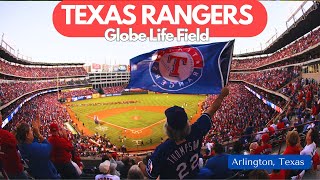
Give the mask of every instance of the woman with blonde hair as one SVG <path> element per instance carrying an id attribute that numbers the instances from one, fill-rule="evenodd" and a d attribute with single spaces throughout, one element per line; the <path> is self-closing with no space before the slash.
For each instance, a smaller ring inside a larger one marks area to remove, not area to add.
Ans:
<path id="1" fill-rule="evenodd" d="M 285 151 L 284 150 L 283 155 L 300 155 L 301 147 L 300 143 L 300 139 L 299 135 L 297 131 L 289 131 L 286 137 L 286 146 L 287 144 Z M 286 179 L 287 178 L 289 178 L 295 175 L 297 175 L 297 172 L 295 171 L 289 170 L 282 170 L 282 174 L 283 172 L 284 171 Z"/>
<path id="2" fill-rule="evenodd" d="M 300 143 L 300 139 L 299 135 L 297 131 L 289 131 L 286 137 L 286 148 L 284 152 L 283 151 L 283 155 L 287 155 L 291 154 L 292 155 L 296 154 L 300 154 L 301 147 Z"/>

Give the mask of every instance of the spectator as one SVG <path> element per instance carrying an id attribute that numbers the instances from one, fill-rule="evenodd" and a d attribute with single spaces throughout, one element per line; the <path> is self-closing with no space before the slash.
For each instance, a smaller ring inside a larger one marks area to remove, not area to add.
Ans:
<path id="1" fill-rule="evenodd" d="M 264 170 L 254 170 L 250 172 L 249 175 L 249 179 L 269 179 L 269 177 L 268 173 Z"/>
<path id="2" fill-rule="evenodd" d="M 17 141 L 13 134 L 5 130 L 1 129 L 2 123 L 2 116 L 0 112 L 0 151 L 4 154 L 0 154 L 1 158 L 0 159 L 0 163 L 8 176 L 11 179 L 27 179 L 27 175 L 25 174 L 23 166 L 21 162 L 21 158 L 18 153 L 17 150 Z"/>
<path id="3" fill-rule="evenodd" d="M 117 176 L 113 175 L 110 174 L 110 161 L 107 160 L 105 161 L 99 165 L 99 169 L 100 173 L 101 173 L 103 174 L 99 174 L 95 176 L 95 180 L 102 180 L 106 179 L 111 180 L 119 180 L 121 179 Z"/>
<path id="4" fill-rule="evenodd" d="M 111 152 L 111 156 L 114 162 L 117 164 L 116 169 L 119 173 L 120 175 L 120 169 L 124 167 L 124 163 L 120 160 L 119 160 L 117 152 L 113 152 L 112 154 Z"/>
<path id="5" fill-rule="evenodd" d="M 233 145 L 233 153 L 231 154 L 243 154 L 243 146 L 241 142 L 242 141 L 237 140 L 239 141 L 234 142 Z"/>
<path id="6" fill-rule="evenodd" d="M 72 158 L 71 152 L 73 151 L 73 146 L 69 140 L 68 139 L 65 130 L 61 129 L 60 127 L 60 130 L 58 126 L 55 122 L 50 125 L 51 138 L 50 136 L 48 140 L 51 145 L 52 145 L 51 158 L 52 161 L 57 169 L 57 170 L 61 176 L 62 179 L 78 179 L 79 175 L 76 169 L 71 162 L 71 158 Z"/>
<path id="7" fill-rule="evenodd" d="M 284 171 L 278 170 L 273 170 L 271 174 L 269 174 L 269 178 L 272 179 L 278 180 L 281 179 L 285 179 L 285 175 Z"/>
<path id="8" fill-rule="evenodd" d="M 167 118 L 167 122 L 165 126 L 167 135 L 168 135 L 169 139 L 157 147 L 148 162 L 147 167 L 142 161 L 138 161 L 138 165 L 147 177 L 156 178 L 160 176 L 160 178 L 170 178 L 172 179 L 177 178 L 181 179 L 188 178 L 194 178 L 199 171 L 198 161 L 203 137 L 207 134 L 211 127 L 211 117 L 219 108 L 224 98 L 228 95 L 229 91 L 227 88 L 223 88 L 219 96 L 211 106 L 193 125 L 189 126 L 187 114 L 183 108 L 176 106 L 167 109 L 165 112 Z"/>
<path id="9" fill-rule="evenodd" d="M 284 150 L 283 155 L 299 155 L 300 153 L 301 146 L 300 145 L 300 138 L 297 132 L 295 131 L 289 131 L 286 137 L 286 146 L 287 144 L 285 151 Z M 297 175 L 297 173 L 296 171 L 286 170 L 281 170 L 284 171 L 286 179 L 287 178 L 289 178 L 295 175 Z M 282 171 L 281 173 L 283 173 Z"/>
<path id="10" fill-rule="evenodd" d="M 29 168 L 31 174 L 34 178 L 39 179 L 56 179 L 60 178 L 58 174 L 56 169 L 53 164 L 50 160 L 50 156 L 52 148 L 48 141 L 41 135 L 39 130 L 40 124 L 40 119 L 36 119 L 38 120 L 32 122 L 32 129 L 28 124 L 24 123 L 20 124 L 17 129 L 16 134 L 16 138 L 19 143 L 19 149 L 23 159 L 25 160 Z"/>
<path id="11" fill-rule="evenodd" d="M 285 128 L 285 122 L 284 124 L 283 120 L 279 119 L 278 123 L 277 124 L 277 129 L 280 130 Z"/>
<path id="12" fill-rule="evenodd" d="M 233 173 L 228 167 L 228 155 L 224 153 L 223 147 L 221 144 L 217 143 L 216 145 L 215 143 L 214 150 L 216 155 L 211 158 L 208 160 L 206 166 L 205 164 L 205 168 L 209 169 L 211 171 L 208 175 L 210 176 L 203 176 L 200 178 L 211 179 L 225 179 L 232 176 L 233 174 Z M 200 169 L 200 174 L 201 172 L 201 170 Z M 202 174 L 206 174 L 204 173 L 202 173 Z"/>
<path id="13" fill-rule="evenodd" d="M 300 153 L 300 155 L 307 155 L 311 156 L 311 157 L 313 161 L 313 166 L 315 170 L 317 166 L 318 165 L 320 164 L 319 159 L 319 157 L 317 153 L 317 145 L 319 140 L 319 136 L 318 131 L 316 128 L 311 128 L 308 132 L 306 136 L 306 145 Z"/>
<path id="14" fill-rule="evenodd" d="M 300 138 L 297 132 L 295 131 L 289 131 L 286 137 L 286 146 L 287 144 L 285 151 L 284 150 L 283 155 L 294 154 L 300 154 Z"/>
<path id="15" fill-rule="evenodd" d="M 252 142 L 254 143 L 251 143 L 249 148 L 251 156 L 252 155 L 256 155 L 260 153 L 258 150 L 260 148 L 258 143 L 256 142 Z"/>
<path id="16" fill-rule="evenodd" d="M 128 156 L 124 156 L 122 160 L 122 161 L 124 165 L 120 170 L 121 179 L 126 179 L 128 174 L 129 169 L 130 169 L 132 165 L 131 161 L 132 162 Z"/>
<path id="17" fill-rule="evenodd" d="M 246 136 L 244 136 L 248 139 L 245 139 L 249 142 L 251 138 L 251 134 L 252 135 L 254 130 L 253 123 L 251 122 L 249 122 L 249 126 L 246 128 L 245 133 Z"/>
<path id="18" fill-rule="evenodd" d="M 263 133 L 261 140 L 261 145 L 256 149 L 258 150 L 256 150 L 258 154 L 268 155 L 272 153 L 272 145 L 271 145 L 268 143 L 270 138 L 269 135 L 270 134 L 265 133 L 264 135 Z"/>
<path id="19" fill-rule="evenodd" d="M 128 172 L 127 179 L 145 179 L 145 177 L 143 173 L 139 167 L 137 166 L 139 165 L 135 165 L 131 166 L 131 167 Z"/>
<path id="20" fill-rule="evenodd" d="M 111 175 L 115 175 L 119 177 L 120 177 L 120 173 L 116 170 L 117 166 L 117 163 L 113 158 L 111 154 L 107 153 L 107 154 L 102 156 L 102 162 L 105 162 L 106 160 L 110 161 L 110 173 Z"/>

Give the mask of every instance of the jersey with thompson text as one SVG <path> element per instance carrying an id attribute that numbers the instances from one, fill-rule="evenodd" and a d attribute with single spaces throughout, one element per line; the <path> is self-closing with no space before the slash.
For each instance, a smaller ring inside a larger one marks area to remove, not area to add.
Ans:
<path id="1" fill-rule="evenodd" d="M 199 171 L 199 156 L 202 143 L 203 137 L 207 134 L 211 127 L 211 119 L 208 114 L 204 113 L 191 127 L 191 132 L 186 138 L 185 142 L 179 145 L 177 145 L 174 141 L 169 139 L 157 147 L 148 162 L 146 170 L 150 178 L 157 178 L 160 174 L 160 178 L 165 179 L 189 179 L 195 177 Z"/>

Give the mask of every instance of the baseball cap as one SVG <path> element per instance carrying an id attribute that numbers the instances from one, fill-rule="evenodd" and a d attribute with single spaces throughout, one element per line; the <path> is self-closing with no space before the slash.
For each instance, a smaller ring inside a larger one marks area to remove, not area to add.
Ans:
<path id="1" fill-rule="evenodd" d="M 112 158 L 116 160 L 117 156 L 117 152 L 112 152 L 114 153 L 111 153 Z"/>
<path id="2" fill-rule="evenodd" d="M 266 132 L 266 134 L 263 134 L 261 138 L 262 142 L 266 143 L 267 142 L 269 141 L 269 136 Z"/>
<path id="3" fill-rule="evenodd" d="M 165 114 L 167 118 L 167 122 L 170 127 L 176 130 L 180 130 L 184 128 L 186 126 L 188 119 L 187 115 L 184 109 L 178 106 L 174 106 L 169 108 L 165 111 Z"/>
<path id="4" fill-rule="evenodd" d="M 105 161 L 99 165 L 99 171 L 102 173 L 108 173 L 110 168 L 110 162 L 111 161 L 107 160 Z"/>
<path id="5" fill-rule="evenodd" d="M 50 127 L 50 131 L 58 131 L 59 128 L 57 124 L 56 123 L 52 123 L 51 125 L 50 123 L 49 129 Z"/>

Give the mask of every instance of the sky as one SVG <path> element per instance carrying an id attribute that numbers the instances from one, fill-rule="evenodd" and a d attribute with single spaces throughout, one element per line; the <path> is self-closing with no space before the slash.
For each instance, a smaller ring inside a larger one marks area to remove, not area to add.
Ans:
<path id="1" fill-rule="evenodd" d="M 105 64 L 129 64 L 130 59 L 140 54 L 152 51 L 152 50 L 165 47 L 194 43 L 195 42 L 146 42 L 108 42 L 103 37 L 99 38 L 71 38 L 63 36 L 57 32 L 53 25 L 52 18 L 53 11 L 58 2 L 6 2 L 0 1 L 0 33 L 4 35 L 4 40 L 17 51 L 25 56 L 29 57 L 31 61 L 50 62 L 79 62 L 89 64 L 94 63 Z M 261 44 L 264 49 L 266 42 L 277 32 L 279 35 L 286 30 L 286 22 L 293 12 L 301 5 L 302 1 L 278 1 L 274 2 L 266 1 L 261 2 L 266 8 L 268 16 L 267 26 L 262 33 L 254 37 L 246 38 L 235 38 L 235 48 L 233 54 L 238 54 L 241 52 L 250 52 L 254 50 L 261 50 Z M 234 39 L 226 37 L 224 38 L 211 38 L 210 42 L 224 41 Z M 312 2 L 308 2 L 307 7 Z"/>

